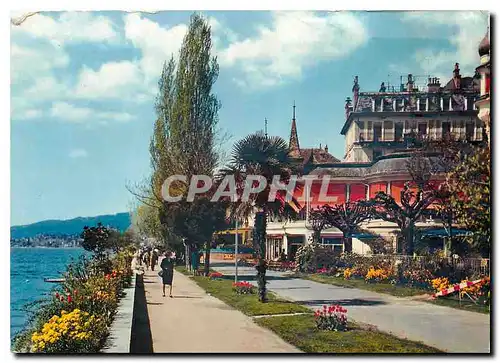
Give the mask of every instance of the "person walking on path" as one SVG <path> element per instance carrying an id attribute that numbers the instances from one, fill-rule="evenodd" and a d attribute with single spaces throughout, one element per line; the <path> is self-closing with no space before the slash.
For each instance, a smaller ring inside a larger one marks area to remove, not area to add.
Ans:
<path id="1" fill-rule="evenodd" d="M 199 254 L 197 250 L 194 250 L 191 255 L 191 265 L 194 277 L 198 275 L 199 263 Z"/>
<path id="2" fill-rule="evenodd" d="M 150 260 L 150 253 L 151 252 L 147 251 L 144 253 L 143 260 L 144 265 L 145 263 L 146 269 L 147 270 L 149 270 Z"/>
<path id="3" fill-rule="evenodd" d="M 158 257 L 157 250 L 155 249 L 151 251 L 150 260 L 151 271 L 154 271 L 156 265 L 158 261 Z"/>
<path id="4" fill-rule="evenodd" d="M 160 264 L 161 269 L 160 273 L 161 275 L 163 286 L 163 297 L 165 297 L 165 285 L 169 285 L 170 288 L 169 293 L 170 298 L 172 298 L 173 279 L 174 269 L 174 259 L 173 261 L 172 256 L 169 252 L 166 257 L 161 261 L 161 266 Z"/>

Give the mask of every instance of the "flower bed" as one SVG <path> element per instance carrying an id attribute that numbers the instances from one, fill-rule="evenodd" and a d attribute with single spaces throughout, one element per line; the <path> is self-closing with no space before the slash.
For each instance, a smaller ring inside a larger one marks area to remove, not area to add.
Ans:
<path id="1" fill-rule="evenodd" d="M 100 351 L 104 345 L 120 299 L 124 289 L 130 285 L 132 277 L 131 263 L 133 254 L 127 251 L 115 254 L 111 259 L 88 259 L 83 257 L 68 266 L 62 283 L 54 291 L 50 298 L 35 303 L 28 327 L 14 338 L 13 350 L 17 352 L 50 353 L 95 353 Z"/>
<path id="2" fill-rule="evenodd" d="M 316 310 L 314 315 L 317 328 L 321 330 L 340 331 L 347 331 L 347 309 L 346 309 L 339 305 L 332 305 L 328 306 L 324 305 L 322 309 Z"/>
<path id="3" fill-rule="evenodd" d="M 244 295 L 245 294 L 253 294 L 255 289 L 253 285 L 251 283 L 244 281 L 240 282 L 234 282 L 232 286 L 233 286 L 233 291 L 237 293 L 238 294 Z"/>
<path id="4" fill-rule="evenodd" d="M 215 280 L 221 279 L 225 276 L 222 273 L 218 272 L 212 272 L 210 273 L 209 273 L 208 277 L 210 278 L 208 279 Z"/>

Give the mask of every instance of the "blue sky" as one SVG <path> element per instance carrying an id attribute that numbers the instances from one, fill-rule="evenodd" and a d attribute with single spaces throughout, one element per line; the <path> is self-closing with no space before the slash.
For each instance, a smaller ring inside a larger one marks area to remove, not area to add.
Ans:
<path id="1" fill-rule="evenodd" d="M 11 26 L 11 225 L 24 224 L 46 219 L 61 219 L 127 211 L 133 199 L 125 187 L 145 178 L 149 172 L 148 146 L 155 115 L 153 105 L 157 82 L 163 61 L 177 53 L 188 25 L 190 12 L 169 11 L 154 14 L 114 12 L 66 13 L 41 13 L 28 18 L 19 26 Z M 459 62 L 462 75 L 471 75 L 478 62 L 477 46 L 486 32 L 487 14 L 479 12 L 338 12 L 203 12 L 212 26 L 214 49 L 220 63 L 220 75 L 215 90 L 222 104 L 219 116 L 221 129 L 232 137 L 223 146 L 229 150 L 235 140 L 264 127 L 264 118 L 268 118 L 268 132 L 289 139 L 293 100 L 297 106 L 297 125 L 301 147 L 316 147 L 327 144 L 331 153 L 338 158 L 344 158 L 344 138 L 339 134 L 344 121 L 344 99 L 351 94 L 353 78 L 357 74 L 362 91 L 377 90 L 382 81 L 398 82 L 400 75 L 433 75 L 445 80 L 451 79 L 454 62 Z"/>

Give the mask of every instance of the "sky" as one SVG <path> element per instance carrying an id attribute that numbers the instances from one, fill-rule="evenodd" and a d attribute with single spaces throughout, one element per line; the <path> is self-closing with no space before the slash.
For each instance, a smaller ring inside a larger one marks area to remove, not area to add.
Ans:
<path id="1" fill-rule="evenodd" d="M 159 13 L 95 12 L 61 12 L 39 13 L 25 19 L 21 25 L 11 25 L 11 225 L 25 224 L 47 219 L 63 219 L 128 211 L 135 199 L 126 188 L 147 178 L 150 170 L 148 146 L 155 117 L 154 102 L 163 61 L 177 55 L 187 28 L 191 12 L 168 11 Z M 297 11 L 247 12 L 242 11 L 212 12 L 204 11 L 212 29 L 213 53 L 219 61 L 220 73 L 214 90 L 222 104 L 219 114 L 219 129 L 229 136 L 222 147 L 229 151 L 236 140 L 264 128 L 264 118 L 268 119 L 268 133 L 289 139 L 293 105 L 295 101 L 298 134 L 301 147 L 317 147 L 327 145 L 330 153 L 340 159 L 344 158 L 344 139 L 340 131 L 345 120 L 344 105 L 346 97 L 352 97 L 353 77 L 358 75 L 361 91 L 378 91 L 381 81 L 399 84 L 400 77 L 408 74 L 440 77 L 442 82 L 450 79 L 456 62 L 460 63 L 461 75 L 472 75 L 479 62 L 477 48 L 488 27 L 488 14 L 484 12 L 310 12 Z M 12 13 L 12 18 L 17 19 L 21 13 Z"/>

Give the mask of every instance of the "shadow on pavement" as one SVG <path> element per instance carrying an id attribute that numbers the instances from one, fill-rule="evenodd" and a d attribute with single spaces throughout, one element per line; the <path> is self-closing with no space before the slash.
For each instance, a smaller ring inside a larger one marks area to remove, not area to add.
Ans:
<path id="1" fill-rule="evenodd" d="M 183 296 L 177 295 L 179 296 L 173 295 L 172 299 L 173 298 L 178 298 L 193 299 L 200 299 L 203 297 L 197 296 Z"/>
<path id="2" fill-rule="evenodd" d="M 255 274 L 249 275 L 244 275 L 238 274 L 238 280 L 241 281 L 254 281 L 256 280 L 256 276 Z M 274 276 L 266 275 L 266 276 L 267 281 L 276 280 L 289 280 L 292 278 L 285 276 Z M 234 273 L 232 274 L 226 274 L 221 278 L 223 279 L 230 280 L 234 280 Z"/>
<path id="3" fill-rule="evenodd" d="M 272 290 L 292 290 L 307 289 L 311 289 L 311 287 L 298 287 L 300 286 L 295 287 L 291 286 L 293 287 L 273 287 Z"/>
<path id="4" fill-rule="evenodd" d="M 319 305 L 331 305 L 354 306 L 367 306 L 384 305 L 388 304 L 386 302 L 377 300 L 353 299 L 342 299 L 338 300 L 312 300 L 294 301 L 295 303 L 303 305 L 312 305 L 310 306 Z"/>
<path id="5" fill-rule="evenodd" d="M 134 303 L 134 313 L 133 317 L 130 347 L 130 353 L 135 354 L 149 354 L 153 353 L 153 348 L 151 331 L 144 287 L 144 280 L 143 275 L 136 275 L 136 289 Z"/>

